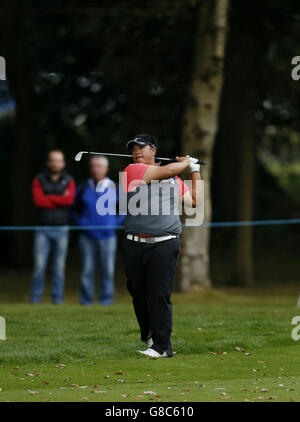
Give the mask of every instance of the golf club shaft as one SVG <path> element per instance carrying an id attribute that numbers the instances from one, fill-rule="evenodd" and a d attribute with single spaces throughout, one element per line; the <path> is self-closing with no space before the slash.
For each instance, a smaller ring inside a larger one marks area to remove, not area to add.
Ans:
<path id="1" fill-rule="evenodd" d="M 82 154 L 99 155 L 108 156 L 112 156 L 123 157 L 132 158 L 132 155 L 122 154 L 113 153 L 97 152 L 82 151 L 78 153 L 75 158 L 76 161 L 80 161 Z M 167 161 L 177 161 L 175 160 L 177 159 L 173 158 L 155 157 L 156 160 Z M 199 161 L 198 159 L 197 164 L 204 165 L 207 163 L 204 161 Z"/>

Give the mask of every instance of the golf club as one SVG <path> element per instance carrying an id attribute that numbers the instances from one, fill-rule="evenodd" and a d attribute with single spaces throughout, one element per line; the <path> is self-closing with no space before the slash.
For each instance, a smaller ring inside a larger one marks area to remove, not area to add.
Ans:
<path id="1" fill-rule="evenodd" d="M 77 153 L 75 157 L 75 161 L 80 161 L 83 155 L 84 154 L 110 156 L 114 156 L 123 157 L 132 158 L 132 155 L 122 154 L 113 153 L 95 152 L 83 151 L 81 151 Z M 176 159 L 172 158 L 155 157 L 156 160 L 167 161 L 176 161 Z M 204 165 L 207 163 L 204 161 L 197 161 L 197 164 Z"/>

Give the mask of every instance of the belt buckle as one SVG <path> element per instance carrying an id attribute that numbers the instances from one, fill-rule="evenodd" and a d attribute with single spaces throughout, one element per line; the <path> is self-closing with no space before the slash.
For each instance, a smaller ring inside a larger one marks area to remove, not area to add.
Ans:
<path id="1" fill-rule="evenodd" d="M 148 243 L 155 243 L 155 238 L 153 237 L 144 238 L 147 240 L 145 240 L 147 244 Z"/>

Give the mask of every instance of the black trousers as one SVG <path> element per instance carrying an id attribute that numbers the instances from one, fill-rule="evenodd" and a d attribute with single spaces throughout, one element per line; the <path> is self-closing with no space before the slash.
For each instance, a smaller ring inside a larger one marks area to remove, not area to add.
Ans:
<path id="1" fill-rule="evenodd" d="M 172 291 L 176 267 L 180 251 L 180 242 L 179 238 L 175 238 L 160 242 L 152 243 L 142 243 L 124 238 L 122 245 L 123 255 L 124 255 L 127 280 L 127 288 L 132 298 L 134 308 L 137 320 L 140 328 L 141 340 L 145 341 L 151 336 L 153 340 L 152 348 L 160 353 L 167 352 L 168 356 L 172 356 L 173 352 L 170 338 L 172 330 L 172 304 L 170 299 Z"/>

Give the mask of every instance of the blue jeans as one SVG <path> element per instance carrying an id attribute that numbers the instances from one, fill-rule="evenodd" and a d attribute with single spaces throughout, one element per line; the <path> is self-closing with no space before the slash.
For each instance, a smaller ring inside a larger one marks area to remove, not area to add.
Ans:
<path id="1" fill-rule="evenodd" d="M 100 265 L 100 287 L 98 301 L 100 305 L 111 305 L 114 300 L 114 278 L 115 258 L 117 243 L 116 235 L 103 239 L 98 239 L 92 238 L 82 233 L 79 237 L 79 249 L 82 267 L 80 293 L 80 303 L 84 305 L 89 305 L 93 303 L 94 297 L 94 277 L 96 262 L 98 261 Z"/>
<path id="2" fill-rule="evenodd" d="M 61 304 L 63 300 L 63 294 L 65 275 L 65 264 L 68 247 L 69 235 L 68 229 L 61 227 L 56 230 L 37 230 L 34 235 L 34 245 L 33 252 L 34 264 L 30 297 L 31 303 L 39 303 L 44 292 L 45 276 L 49 253 L 52 252 L 52 287 L 51 291 L 52 303 L 57 304 Z"/>

